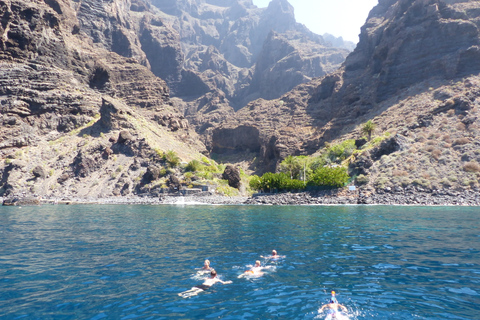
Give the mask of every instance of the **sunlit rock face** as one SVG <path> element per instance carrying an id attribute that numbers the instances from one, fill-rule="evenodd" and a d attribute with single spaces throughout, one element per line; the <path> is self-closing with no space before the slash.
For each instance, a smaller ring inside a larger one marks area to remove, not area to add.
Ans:
<path id="1" fill-rule="evenodd" d="M 251 101 L 258 98 L 276 98 L 299 84 L 324 75 L 338 68 L 348 53 L 347 49 L 334 48 L 320 36 L 312 33 L 304 26 L 296 22 L 293 7 L 285 0 L 272 0 L 267 8 L 258 8 L 249 0 L 216 1 L 212 0 L 183 0 L 179 1 L 161 0 L 152 0 L 152 3 L 165 13 L 164 21 L 178 32 L 184 56 L 183 67 L 175 77 L 171 77 L 172 81 L 167 80 L 171 89 L 172 95 L 189 101 L 208 98 L 207 92 L 216 92 L 216 96 L 224 96 L 227 100 L 227 106 L 237 110 Z M 189 103 L 189 110 L 197 112 L 195 103 Z M 190 114 L 191 118 L 195 118 L 195 114 Z"/>
<path id="2" fill-rule="evenodd" d="M 287 155 L 312 154 L 327 142 L 343 137 L 358 137 L 361 133 L 357 127 L 368 120 L 375 119 L 383 130 L 408 132 L 408 128 L 417 124 L 415 128 L 433 126 L 434 120 L 446 111 L 460 115 L 458 121 L 465 122 L 464 117 L 475 127 L 478 116 L 476 112 L 478 85 L 477 77 L 480 71 L 480 1 L 406 0 L 382 0 L 370 13 L 365 25 L 361 28 L 360 41 L 355 49 L 346 59 L 341 68 L 323 77 L 298 86 L 280 98 L 269 101 L 259 100 L 250 103 L 218 127 L 227 130 L 248 125 L 258 129 L 261 146 L 259 155 L 271 169 Z M 258 76 L 261 69 L 274 70 L 273 58 L 260 54 L 254 79 L 271 79 L 267 73 Z M 264 46 L 265 51 L 281 52 L 278 44 L 284 36 L 272 35 Z M 266 96 L 272 97 L 267 88 L 262 87 L 263 80 L 256 83 Z M 286 56 L 295 49 L 283 46 Z M 274 83 L 281 87 L 285 85 L 280 79 Z M 459 162 L 454 170 L 463 170 Z M 217 145 L 215 140 L 209 146 Z M 302 68 L 298 64 L 294 70 Z M 281 68 L 284 73 L 289 69 Z"/>
<path id="3" fill-rule="evenodd" d="M 184 117 L 170 100 L 168 84 L 152 72 L 154 64 L 158 69 L 167 66 L 175 71 L 181 61 L 180 46 L 174 31 L 163 24 L 158 11 L 147 2 L 140 0 L 81 1 L 53 0 L 37 1 L 8 0 L 0 2 L 0 159 L 0 196 L 32 194 L 42 196 L 108 196 L 147 191 L 141 184 L 143 171 L 139 169 L 161 164 L 158 150 L 174 149 L 186 161 L 205 149 Z M 151 50 L 170 53 L 153 58 Z M 112 176 L 112 166 L 119 166 L 118 172 Z"/>

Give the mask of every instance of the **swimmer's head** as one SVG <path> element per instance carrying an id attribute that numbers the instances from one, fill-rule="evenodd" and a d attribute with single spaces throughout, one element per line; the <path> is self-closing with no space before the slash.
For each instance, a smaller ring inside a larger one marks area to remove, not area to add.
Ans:
<path id="1" fill-rule="evenodd" d="M 332 291 L 331 293 L 332 295 L 330 299 L 330 302 L 328 303 L 338 303 L 338 302 L 335 296 L 336 295 L 335 291 Z"/>
<path id="2" fill-rule="evenodd" d="M 277 251 L 276 250 L 272 250 L 272 254 L 273 256 L 277 255 Z"/>
<path id="3" fill-rule="evenodd" d="M 207 259 L 206 261 L 205 259 L 204 265 L 208 267 L 210 265 L 210 261 Z"/>
<path id="4" fill-rule="evenodd" d="M 255 263 L 255 267 L 260 267 L 261 265 L 260 261 L 258 259 Z"/>
<path id="5" fill-rule="evenodd" d="M 217 275 L 216 271 L 214 270 L 212 270 L 210 274 L 212 278 L 216 277 Z"/>

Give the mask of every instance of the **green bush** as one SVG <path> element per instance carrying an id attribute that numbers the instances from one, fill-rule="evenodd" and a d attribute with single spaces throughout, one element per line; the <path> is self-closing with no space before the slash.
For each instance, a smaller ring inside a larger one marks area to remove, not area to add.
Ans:
<path id="1" fill-rule="evenodd" d="M 320 156 L 315 158 L 311 161 L 310 168 L 314 171 L 319 168 L 329 164 L 336 163 L 340 164 L 343 161 L 350 157 L 357 150 L 355 144 L 355 140 L 351 139 L 350 140 L 346 140 L 339 144 L 333 145 L 327 144 L 323 152 Z"/>
<path id="2" fill-rule="evenodd" d="M 308 182 L 308 186 L 321 186 L 338 187 L 342 187 L 346 185 L 349 179 L 349 174 L 348 176 L 347 168 L 343 167 L 322 167 L 315 170 L 315 171 Z"/>
<path id="3" fill-rule="evenodd" d="M 250 177 L 249 185 L 252 190 L 258 190 L 262 189 L 261 178 L 259 176 L 255 175 L 254 175 Z"/>
<path id="4" fill-rule="evenodd" d="M 187 165 L 185 169 L 186 171 L 195 172 L 199 171 L 201 170 L 203 166 L 200 161 L 196 160 L 191 160 Z"/>
<path id="5" fill-rule="evenodd" d="M 296 179 L 290 179 L 286 181 L 285 180 L 285 184 L 283 190 L 291 191 L 296 190 L 301 190 L 305 189 L 305 185 L 304 181 Z"/>
<path id="6" fill-rule="evenodd" d="M 301 190 L 305 188 L 305 185 L 303 181 L 295 179 L 290 179 L 288 175 L 282 172 L 276 173 L 266 172 L 261 178 L 255 175 L 250 178 L 249 186 L 253 190 L 262 190 L 268 192 L 275 191 L 273 190 L 282 191 Z"/>
<path id="7" fill-rule="evenodd" d="M 177 167 L 180 163 L 180 159 L 176 153 L 176 152 L 172 150 L 168 150 L 163 156 L 164 159 L 171 168 L 173 168 Z"/>
<path id="8" fill-rule="evenodd" d="M 284 186 L 286 182 L 289 178 L 286 173 L 274 173 L 268 172 L 263 175 L 261 179 L 262 189 L 271 191 L 275 189 L 280 190 Z"/>

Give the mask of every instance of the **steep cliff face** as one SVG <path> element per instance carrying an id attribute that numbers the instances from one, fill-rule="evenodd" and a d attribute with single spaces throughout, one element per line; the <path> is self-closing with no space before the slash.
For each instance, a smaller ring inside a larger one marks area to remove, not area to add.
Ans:
<path id="1" fill-rule="evenodd" d="M 479 67 L 479 37 L 477 4 L 466 1 L 458 1 L 451 4 L 441 1 L 422 0 L 424 1 L 380 1 L 379 5 L 371 12 L 367 24 L 363 26 L 358 47 L 345 63 L 345 75 L 351 83 L 358 83 L 365 74 L 369 75 L 376 91 L 370 99 L 379 102 L 387 99 L 398 91 L 412 85 L 434 77 L 445 79 L 451 79 L 461 76 L 478 73 Z"/>
<path id="2" fill-rule="evenodd" d="M 267 8 L 259 9 L 249 0 L 221 1 L 199 0 L 194 1 L 186 0 L 177 1 L 153 0 L 152 3 L 165 13 L 163 17 L 167 24 L 178 31 L 185 59 L 182 66 L 175 78 L 168 82 L 174 96 L 182 98 L 187 105 L 190 119 L 201 126 L 205 124 L 202 119 L 211 119 L 207 114 L 199 114 L 199 104 L 210 96 L 206 93 L 216 92 L 215 96 L 224 96 L 228 106 L 236 110 L 257 98 L 276 98 L 299 84 L 332 71 L 339 67 L 349 52 L 344 49 L 334 48 L 320 36 L 312 33 L 304 26 L 296 22 L 293 7 L 285 0 L 273 0 Z M 231 112 L 224 109 L 225 114 Z"/>
<path id="3" fill-rule="evenodd" d="M 368 186 L 388 190 L 414 185 L 431 190 L 442 188 L 478 188 L 478 156 L 473 151 L 480 143 L 478 139 L 479 117 L 479 80 L 480 3 L 469 1 L 415 0 L 383 0 L 372 10 L 366 23 L 362 28 L 359 43 L 338 71 L 324 77 L 299 86 L 278 100 L 253 102 L 241 110 L 229 121 L 212 129 L 215 133 L 208 145 L 211 149 L 219 150 L 224 141 L 215 138 L 223 136 L 224 131 L 234 132 L 237 127 L 259 132 L 260 152 L 254 155 L 261 157 L 270 170 L 275 168 L 278 161 L 291 154 L 310 154 L 328 142 L 335 140 L 361 136 L 359 126 L 370 119 L 377 123 L 377 135 L 385 132 L 396 133 L 404 143 L 385 158 L 373 156 L 352 168 L 364 167 L 364 163 L 369 163 L 365 171 L 352 170 L 353 174 L 366 173 L 371 179 Z M 448 178 L 441 175 L 448 171 Z M 229 152 L 236 149 L 233 145 Z"/>
<path id="4" fill-rule="evenodd" d="M 167 83 L 150 72 L 148 56 L 142 49 L 141 36 L 147 34 L 160 38 L 160 33 L 168 39 L 169 29 L 160 25 L 154 11 L 148 12 L 149 5 L 140 0 L 82 1 L 53 0 L 37 1 L 5 0 L 0 3 L 0 125 L 0 194 L 22 194 L 78 196 L 123 194 L 146 191 L 142 177 L 151 165 L 161 165 L 160 151 L 175 150 L 185 160 L 195 157 L 203 148 L 187 120 L 171 105 Z"/>

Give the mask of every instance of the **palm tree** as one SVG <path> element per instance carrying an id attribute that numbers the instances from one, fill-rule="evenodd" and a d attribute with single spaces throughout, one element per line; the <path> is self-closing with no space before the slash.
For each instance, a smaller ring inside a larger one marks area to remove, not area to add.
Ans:
<path id="1" fill-rule="evenodd" d="M 296 157 L 289 155 L 281 162 L 280 167 L 280 171 L 284 172 L 289 174 L 291 179 L 292 179 L 298 175 L 302 167 L 301 163 L 299 161 Z"/>
<path id="2" fill-rule="evenodd" d="M 363 133 L 368 135 L 368 139 L 370 142 L 372 134 L 376 127 L 376 124 L 374 123 L 370 120 L 369 120 L 363 125 L 362 130 Z"/>
<path id="3" fill-rule="evenodd" d="M 176 153 L 176 152 L 172 150 L 168 150 L 164 155 L 164 157 L 165 161 L 169 164 L 171 168 L 173 168 L 177 167 L 180 163 L 180 159 Z"/>

